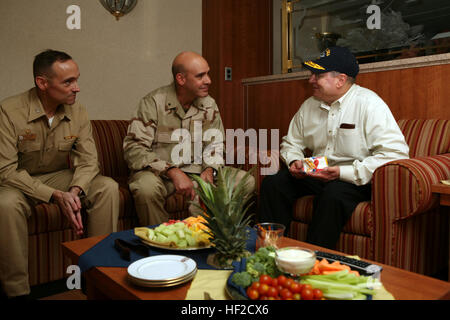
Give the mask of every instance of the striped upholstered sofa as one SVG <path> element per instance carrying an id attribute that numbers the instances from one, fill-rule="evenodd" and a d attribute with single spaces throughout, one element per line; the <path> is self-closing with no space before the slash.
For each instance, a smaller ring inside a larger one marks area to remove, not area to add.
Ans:
<path id="1" fill-rule="evenodd" d="M 62 255 L 61 242 L 70 241 L 76 239 L 67 220 L 63 216 L 56 204 L 38 204 L 28 222 L 29 242 L 29 273 L 31 286 L 42 284 L 62 279 L 66 276 L 66 267 L 72 263 Z M 123 157 L 122 141 L 125 136 L 129 122 L 125 120 L 92 120 L 91 123 L 98 153 L 98 158 L 102 174 L 111 177 L 119 183 L 120 191 L 120 209 L 118 225 L 118 231 L 129 229 L 137 225 L 137 217 L 135 212 L 133 199 L 127 185 L 128 169 Z M 172 219 L 184 219 L 188 214 L 188 205 L 181 196 L 174 194 L 167 199 L 166 208 Z"/>
<path id="2" fill-rule="evenodd" d="M 410 148 L 410 159 L 394 161 L 384 165 L 375 171 L 372 182 L 372 200 L 359 204 L 341 234 L 336 250 L 423 274 L 433 275 L 448 265 L 449 240 L 448 231 L 449 207 L 439 207 L 438 196 L 431 193 L 431 185 L 450 178 L 450 120 L 400 120 L 398 123 Z M 302 241 L 306 239 L 307 228 L 312 216 L 313 196 L 306 196 L 297 200 L 293 213 L 293 222 L 290 229 L 290 236 Z"/>

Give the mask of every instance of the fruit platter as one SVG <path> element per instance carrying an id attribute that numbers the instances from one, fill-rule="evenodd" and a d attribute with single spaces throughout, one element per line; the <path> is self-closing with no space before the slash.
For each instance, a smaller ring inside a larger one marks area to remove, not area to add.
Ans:
<path id="1" fill-rule="evenodd" d="M 352 270 L 349 266 L 338 261 L 330 262 L 323 258 L 317 258 L 313 255 L 314 260 L 312 266 L 307 273 L 295 275 L 281 271 L 280 265 L 276 254 L 277 249 L 273 247 L 263 247 L 258 250 L 239 265 L 229 277 L 226 288 L 229 295 L 234 299 L 240 300 L 244 299 L 259 300 L 370 300 L 380 289 L 384 290 L 380 281 L 372 276 L 360 275 L 357 270 Z"/>
<path id="2" fill-rule="evenodd" d="M 191 216 L 183 220 L 171 220 L 152 228 L 144 227 L 139 227 L 134 229 L 135 235 L 139 237 L 142 242 L 151 246 L 171 250 L 197 250 L 211 248 L 210 236 L 208 233 L 208 227 L 204 224 L 206 221 L 202 216 L 195 217 Z"/>

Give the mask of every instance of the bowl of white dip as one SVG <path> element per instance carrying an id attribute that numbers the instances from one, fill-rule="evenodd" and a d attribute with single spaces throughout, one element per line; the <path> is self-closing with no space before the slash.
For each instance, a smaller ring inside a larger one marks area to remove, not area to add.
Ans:
<path id="1" fill-rule="evenodd" d="M 299 275 L 307 273 L 311 271 L 314 266 L 316 258 L 315 252 L 309 249 L 300 247 L 287 247 L 276 250 L 275 255 L 275 261 L 277 266 L 280 271 L 294 275 Z"/>

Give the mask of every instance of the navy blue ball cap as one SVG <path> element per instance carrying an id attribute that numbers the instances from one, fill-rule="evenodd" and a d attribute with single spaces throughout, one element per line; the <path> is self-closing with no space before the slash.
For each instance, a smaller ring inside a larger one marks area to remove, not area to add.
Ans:
<path id="1" fill-rule="evenodd" d="M 357 61 L 355 57 L 348 48 L 336 46 L 328 48 L 323 52 L 321 54 L 319 58 L 315 60 L 303 62 L 302 65 L 309 70 L 314 73 L 323 73 L 327 72 L 334 71 L 345 74 L 351 77 L 355 78 L 359 72 L 359 66 Z"/>

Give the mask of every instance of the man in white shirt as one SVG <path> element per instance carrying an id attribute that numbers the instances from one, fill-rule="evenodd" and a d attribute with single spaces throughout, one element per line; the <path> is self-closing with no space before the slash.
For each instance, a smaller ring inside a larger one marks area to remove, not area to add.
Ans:
<path id="1" fill-rule="evenodd" d="M 355 84 L 355 79 L 359 71 L 359 66 L 354 56 L 348 49 L 341 47 L 333 47 L 325 50 L 317 60 L 304 62 L 303 66 L 312 72 L 309 81 L 313 89 L 313 95 L 304 102 L 290 123 L 288 134 L 282 140 L 280 154 L 285 166 L 275 175 L 266 177 L 261 184 L 259 221 L 279 222 L 285 224 L 288 231 L 292 216 L 292 207 L 296 199 L 306 195 L 315 195 L 312 221 L 308 227 L 307 242 L 334 249 L 341 231 L 359 202 L 370 200 L 372 175 L 376 168 L 392 160 L 408 158 L 409 148 L 388 106 L 375 92 Z M 308 151 L 317 157 L 327 157 L 328 167 L 322 170 L 313 172 L 305 172 L 302 161 Z"/>

